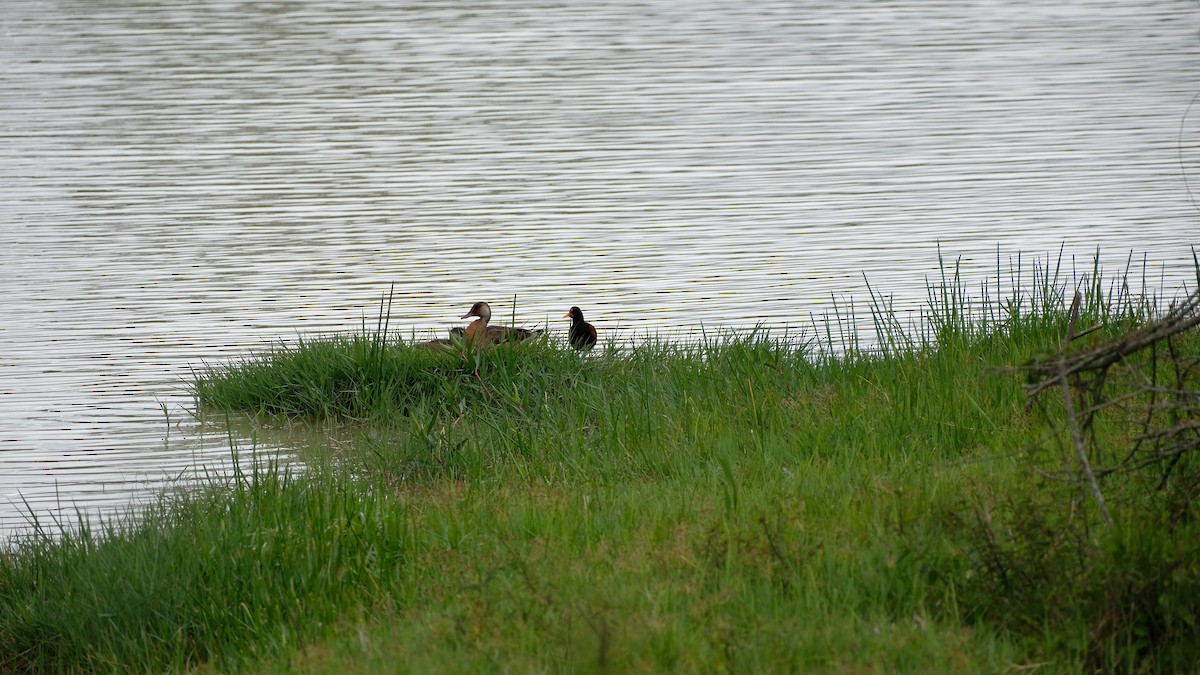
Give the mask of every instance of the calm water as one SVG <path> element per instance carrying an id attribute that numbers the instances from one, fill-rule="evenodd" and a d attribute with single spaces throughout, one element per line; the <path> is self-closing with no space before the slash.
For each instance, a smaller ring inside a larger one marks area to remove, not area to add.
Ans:
<path id="1" fill-rule="evenodd" d="M 996 256 L 1102 253 L 1114 268 L 1132 251 L 1149 260 L 1155 281 L 1173 289 L 1190 276 L 1190 246 L 1200 243 L 1200 225 L 1183 176 L 1200 188 L 1200 113 L 1184 118 L 1200 83 L 1199 9 L 1190 1 L 850 1 L 422 2 L 406 9 L 385 2 L 7 2 L 0 21 L 0 536 L 22 527 L 24 504 L 44 517 L 111 509 L 168 481 L 228 466 L 231 437 L 218 425 L 197 424 L 186 388 L 190 368 L 305 333 L 350 329 L 377 312 L 380 297 L 394 281 L 393 327 L 445 331 L 476 300 L 518 304 L 518 321 L 564 329 L 563 311 L 578 303 L 609 337 L 705 326 L 800 325 L 848 295 L 865 301 L 864 275 L 908 309 L 924 297 L 924 277 L 936 273 L 937 245 L 979 279 L 994 271 Z"/>

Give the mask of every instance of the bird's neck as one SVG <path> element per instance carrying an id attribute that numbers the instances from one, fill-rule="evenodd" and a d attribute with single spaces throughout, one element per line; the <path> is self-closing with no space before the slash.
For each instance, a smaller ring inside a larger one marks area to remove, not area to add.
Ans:
<path id="1" fill-rule="evenodd" d="M 488 317 L 480 317 L 468 325 L 464 334 L 465 339 L 469 344 L 482 339 L 482 334 L 486 332 Z"/>

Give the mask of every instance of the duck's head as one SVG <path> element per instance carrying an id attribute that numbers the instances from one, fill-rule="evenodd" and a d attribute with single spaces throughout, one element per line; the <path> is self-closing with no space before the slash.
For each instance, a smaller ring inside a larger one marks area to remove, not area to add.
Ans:
<path id="1" fill-rule="evenodd" d="M 472 306 L 470 310 L 460 318 L 479 317 L 485 324 L 490 320 L 491 312 L 489 304 L 486 302 L 475 302 Z"/>
<path id="2" fill-rule="evenodd" d="M 570 318 L 574 321 L 584 321 L 583 313 L 580 308 L 576 306 L 572 306 L 568 312 L 564 316 L 564 318 Z"/>

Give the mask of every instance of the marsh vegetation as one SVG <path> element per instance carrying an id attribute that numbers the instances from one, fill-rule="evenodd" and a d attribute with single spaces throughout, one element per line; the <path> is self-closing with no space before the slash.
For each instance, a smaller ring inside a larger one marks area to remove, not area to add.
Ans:
<path id="1" fill-rule="evenodd" d="M 1200 525 L 1195 521 L 1197 459 L 1182 451 L 1163 486 L 1125 470 L 1100 476 L 1111 527 L 1073 470 L 1074 453 L 1063 441 L 1064 404 L 1052 395 L 1028 396 L 1029 373 L 1062 351 L 1073 291 L 1083 292 L 1076 325 L 1095 328 L 1067 346 L 1085 353 L 1145 325 L 1166 310 L 1166 300 L 1130 292 L 1128 275 L 1106 282 L 1096 270 L 1075 279 L 1043 266 L 1005 288 L 966 289 L 950 269 L 932 284 L 923 321 L 905 327 L 877 294 L 865 346 L 850 319 L 837 317 L 796 334 L 726 333 L 687 343 L 652 340 L 579 354 L 554 337 L 489 349 L 413 349 L 380 325 L 353 335 L 312 339 L 197 371 L 194 392 L 206 415 L 248 415 L 262 425 L 336 426 L 347 441 L 306 457 L 303 471 L 256 463 L 199 491 L 169 496 L 134 520 L 42 533 L 14 544 L 0 559 L 0 671 L 227 670 L 269 672 L 530 672 L 995 672 L 1012 669 L 1054 672 L 1183 672 L 1200 666 L 1195 620 L 1200 613 Z M 1153 415 L 1187 426 L 1178 409 L 1112 406 L 1089 428 L 1091 448 L 1126 449 Z M 1148 375 L 1172 367 L 1178 391 L 1197 391 L 1195 329 L 1171 336 L 1171 348 L 1129 356 L 1120 365 Z"/>

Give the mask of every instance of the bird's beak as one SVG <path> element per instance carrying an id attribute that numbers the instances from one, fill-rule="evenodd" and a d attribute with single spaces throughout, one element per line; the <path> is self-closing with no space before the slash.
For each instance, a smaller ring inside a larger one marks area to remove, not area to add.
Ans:
<path id="1" fill-rule="evenodd" d="M 567 313 L 563 315 L 563 318 L 570 318 L 571 316 L 570 312 Z"/>
<path id="2" fill-rule="evenodd" d="M 463 315 L 460 319 L 463 319 L 471 317 L 471 316 L 475 316 L 472 312 L 468 312 L 468 313 Z"/>

